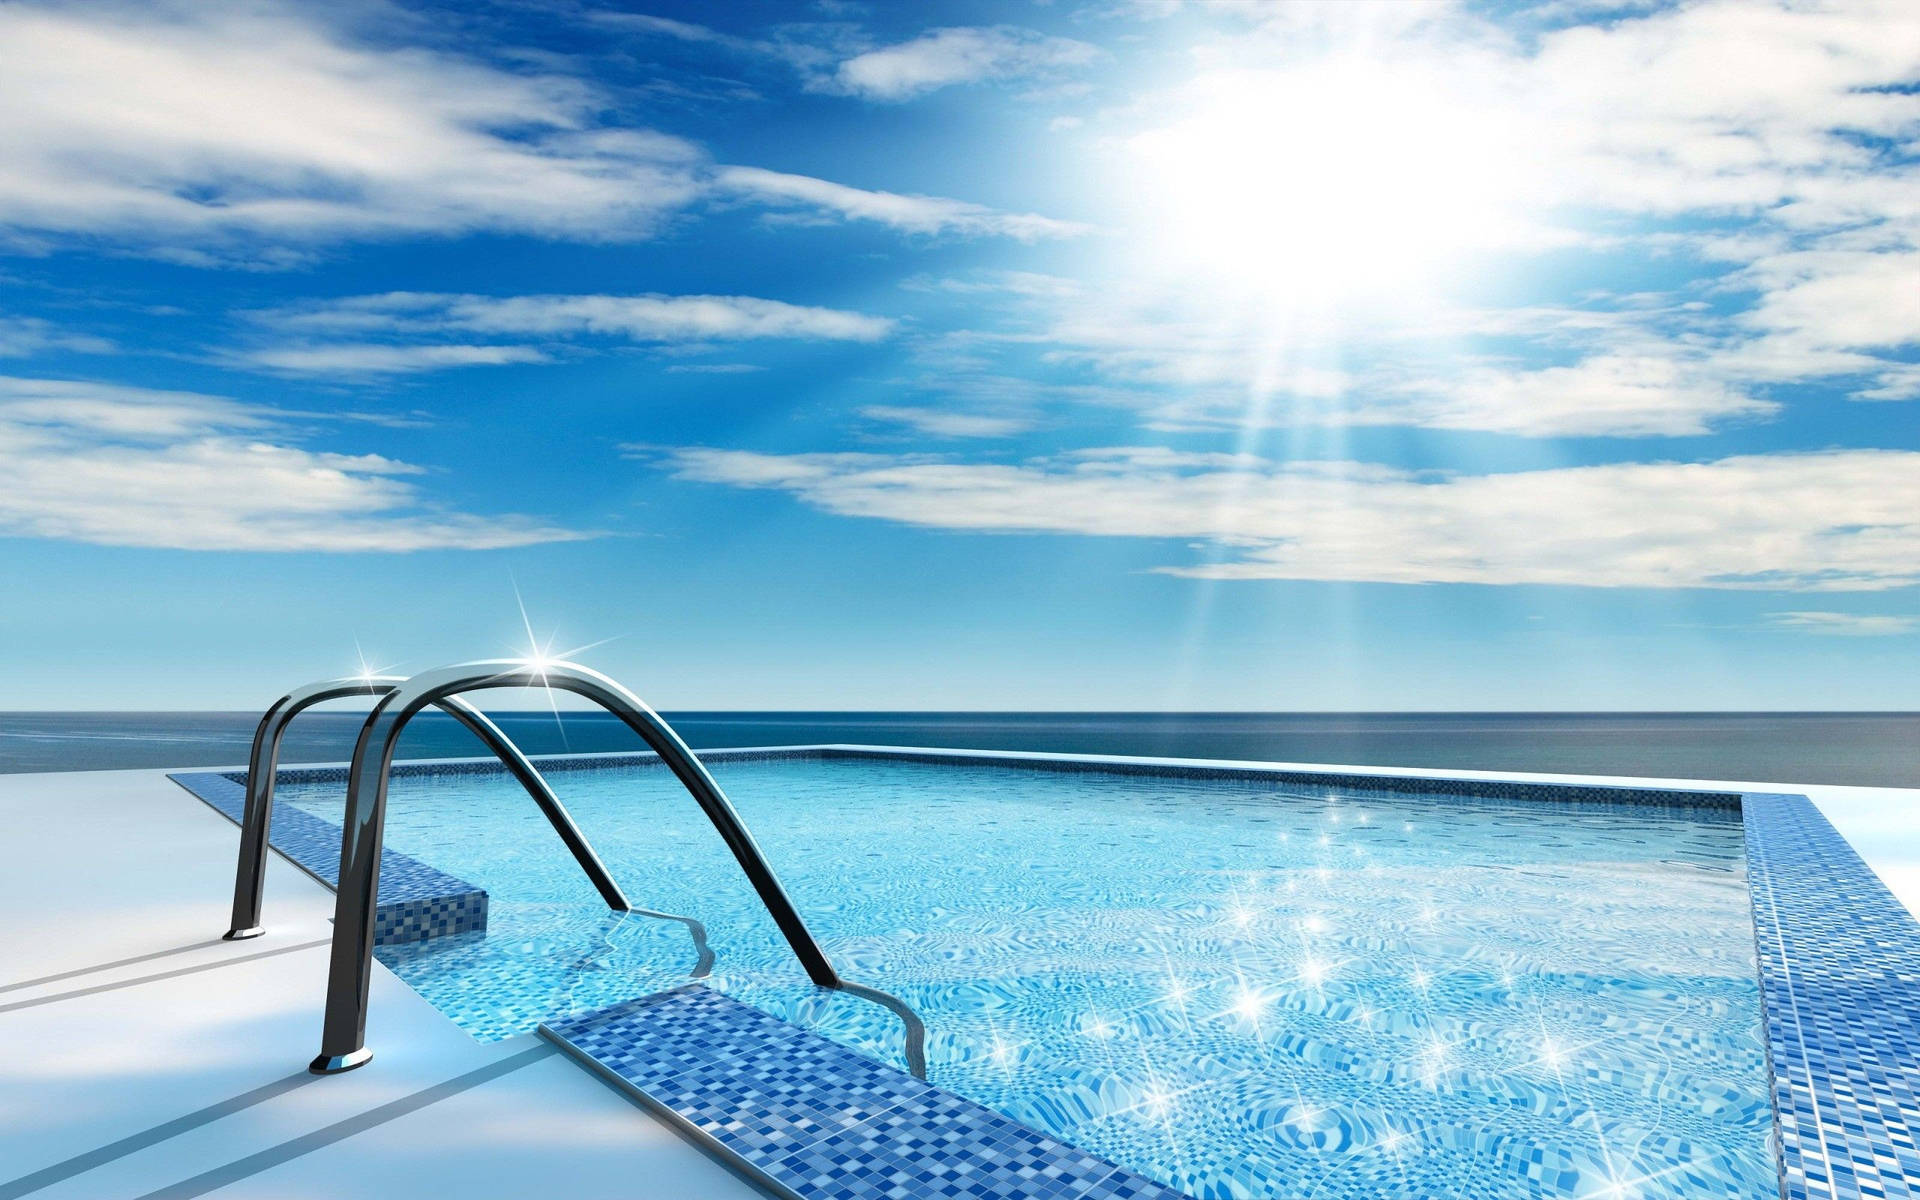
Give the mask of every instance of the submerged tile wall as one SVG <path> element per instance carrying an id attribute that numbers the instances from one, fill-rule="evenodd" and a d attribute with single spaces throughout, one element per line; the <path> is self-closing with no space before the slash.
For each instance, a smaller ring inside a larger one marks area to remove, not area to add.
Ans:
<path id="1" fill-rule="evenodd" d="M 1181 778 L 1266 782 L 1302 788 L 1382 795 L 1454 795 L 1493 799 L 1543 800 L 1566 804 L 1615 806 L 1624 803 L 1647 803 L 1681 807 L 1738 808 L 1741 798 L 1735 793 L 1630 785 L 1592 785 L 1512 780 L 1315 771 L 1250 763 L 874 746 L 814 745 L 809 746 L 697 750 L 700 760 L 710 763 L 803 759 L 871 758 L 950 765 L 971 765 L 1062 772 L 1089 772 Z M 543 773 L 661 765 L 652 751 L 631 752 L 534 756 L 532 760 Z M 506 766 L 495 758 L 396 761 L 391 770 L 393 777 L 419 774 L 503 773 Z M 281 768 L 280 780 L 303 782 L 344 782 L 347 772 L 343 764 Z"/>

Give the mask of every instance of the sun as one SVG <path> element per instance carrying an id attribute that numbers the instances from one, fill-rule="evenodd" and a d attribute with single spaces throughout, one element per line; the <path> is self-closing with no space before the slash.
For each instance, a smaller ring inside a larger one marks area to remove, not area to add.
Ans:
<path id="1" fill-rule="evenodd" d="M 1130 138 L 1144 253 L 1161 269 L 1230 289 L 1315 302 L 1393 301 L 1439 285 L 1479 252 L 1510 244 L 1527 230 L 1522 218 L 1524 161 L 1505 137 L 1508 120 L 1454 80 L 1367 60 L 1339 59 L 1284 71 L 1230 70 L 1204 76 L 1186 87 L 1171 121 Z"/>

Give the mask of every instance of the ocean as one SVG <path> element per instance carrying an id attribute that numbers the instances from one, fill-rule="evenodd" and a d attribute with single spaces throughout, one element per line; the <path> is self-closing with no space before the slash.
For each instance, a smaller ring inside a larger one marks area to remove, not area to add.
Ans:
<path id="1" fill-rule="evenodd" d="M 1903 787 L 1920 787 L 1920 713 L 1194 713 L 685 712 L 663 714 L 694 748 L 819 743 L 857 743 L 1445 768 Z M 231 712 L 0 712 L 0 773 L 230 765 L 244 763 L 258 714 Z M 531 754 L 638 749 L 637 739 L 609 715 L 583 712 L 494 713 L 507 734 Z M 363 713 L 315 710 L 297 719 L 285 742 L 282 763 L 342 761 L 350 756 Z M 402 738 L 401 757 L 452 757 L 479 753 L 476 742 L 449 718 L 431 712 L 416 719 Z"/>

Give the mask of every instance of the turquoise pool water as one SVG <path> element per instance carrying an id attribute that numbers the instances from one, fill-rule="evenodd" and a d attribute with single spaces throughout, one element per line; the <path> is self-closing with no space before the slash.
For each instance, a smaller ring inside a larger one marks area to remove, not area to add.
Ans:
<path id="1" fill-rule="evenodd" d="M 1739 817 L 1731 811 L 1311 792 L 1274 784 L 852 759 L 717 762 L 713 768 L 841 973 L 899 994 L 926 1019 L 930 1080 L 1198 1197 L 1761 1197 L 1778 1192 Z M 504 775 L 442 774 L 395 780 L 387 843 L 491 892 L 489 933 L 381 950 L 383 961 L 476 1036 L 489 1039 L 682 982 L 696 955 L 683 925 L 608 913 L 524 794 Z M 901 1028 L 877 1005 L 811 988 L 690 798 L 657 766 L 554 772 L 550 779 L 635 903 L 704 920 L 717 959 L 710 985 L 877 1057 L 900 1063 Z M 284 800 L 337 820 L 339 785 L 286 785 Z"/>

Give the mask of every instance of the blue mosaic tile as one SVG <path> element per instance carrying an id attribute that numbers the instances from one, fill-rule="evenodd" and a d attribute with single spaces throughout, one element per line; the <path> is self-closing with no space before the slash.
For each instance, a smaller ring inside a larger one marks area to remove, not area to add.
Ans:
<path id="1" fill-rule="evenodd" d="M 1078 773 L 1088 772 L 1221 781 L 1268 782 L 1357 798 L 1414 794 L 1424 798 L 1455 796 L 1475 800 L 1544 800 L 1563 804 L 1615 806 L 1625 803 L 1642 803 L 1689 808 L 1737 808 L 1741 800 L 1737 794 L 1631 785 L 1591 785 L 1477 778 L 1456 778 L 1315 771 L 1258 764 L 1145 759 L 1131 761 L 1119 756 L 1054 756 L 1021 752 L 963 751 L 827 746 L 815 750 L 820 757 L 882 757 L 895 760 Z"/>
<path id="2" fill-rule="evenodd" d="M 737 749 L 707 749 L 696 752 L 704 763 L 751 762 L 789 759 L 874 758 L 902 761 L 989 766 L 1058 772 L 1088 772 L 1221 781 L 1269 782 L 1354 796 L 1415 794 L 1425 797 L 1455 795 L 1471 799 L 1520 799 L 1612 807 L 1624 803 L 1646 803 L 1691 808 L 1739 808 L 1739 794 L 1630 785 L 1598 785 L 1309 771 L 1258 764 L 1121 758 L 1113 756 L 1056 756 L 1031 753 L 828 745 Z M 660 765 L 652 751 L 533 756 L 542 773 Z M 400 761 L 391 768 L 392 776 L 505 773 L 505 764 L 491 757 Z M 337 783 L 346 781 L 345 764 L 282 768 L 277 777 L 284 782 Z"/>
<path id="3" fill-rule="evenodd" d="M 661 766 L 657 753 L 649 751 L 529 756 L 544 774 L 620 767 Z M 399 760 L 392 764 L 389 774 L 393 778 L 422 775 L 505 774 L 507 766 L 496 757 L 476 757 L 472 758 Z M 828 748 L 808 746 L 736 749 L 709 749 L 696 752 L 703 762 L 746 762 L 831 757 L 837 752 Z M 346 763 L 281 767 L 275 777 L 282 783 L 345 783 L 349 771 Z"/>
<path id="4" fill-rule="evenodd" d="M 393 850 L 386 849 L 381 860 L 378 903 L 375 913 L 375 945 L 389 945 L 486 930 L 489 900 L 486 891 Z M 326 886 L 337 889 L 343 827 L 286 804 L 276 804 L 270 824 L 269 844 Z M 244 772 L 172 773 L 169 778 L 239 825 L 245 804 Z"/>
<path id="5" fill-rule="evenodd" d="M 1910 1200 L 1920 1193 L 1920 925 L 1805 796 L 1749 793 L 1743 805 L 1750 885 L 1767 1030 L 1783 1188 L 1786 1200 Z"/>
<path id="6" fill-rule="evenodd" d="M 969 1101 L 699 985 L 687 986 L 540 1027 L 542 1033 L 612 1076 L 779 1193 L 821 1200 L 1173 1200 L 1180 1194 Z"/>

